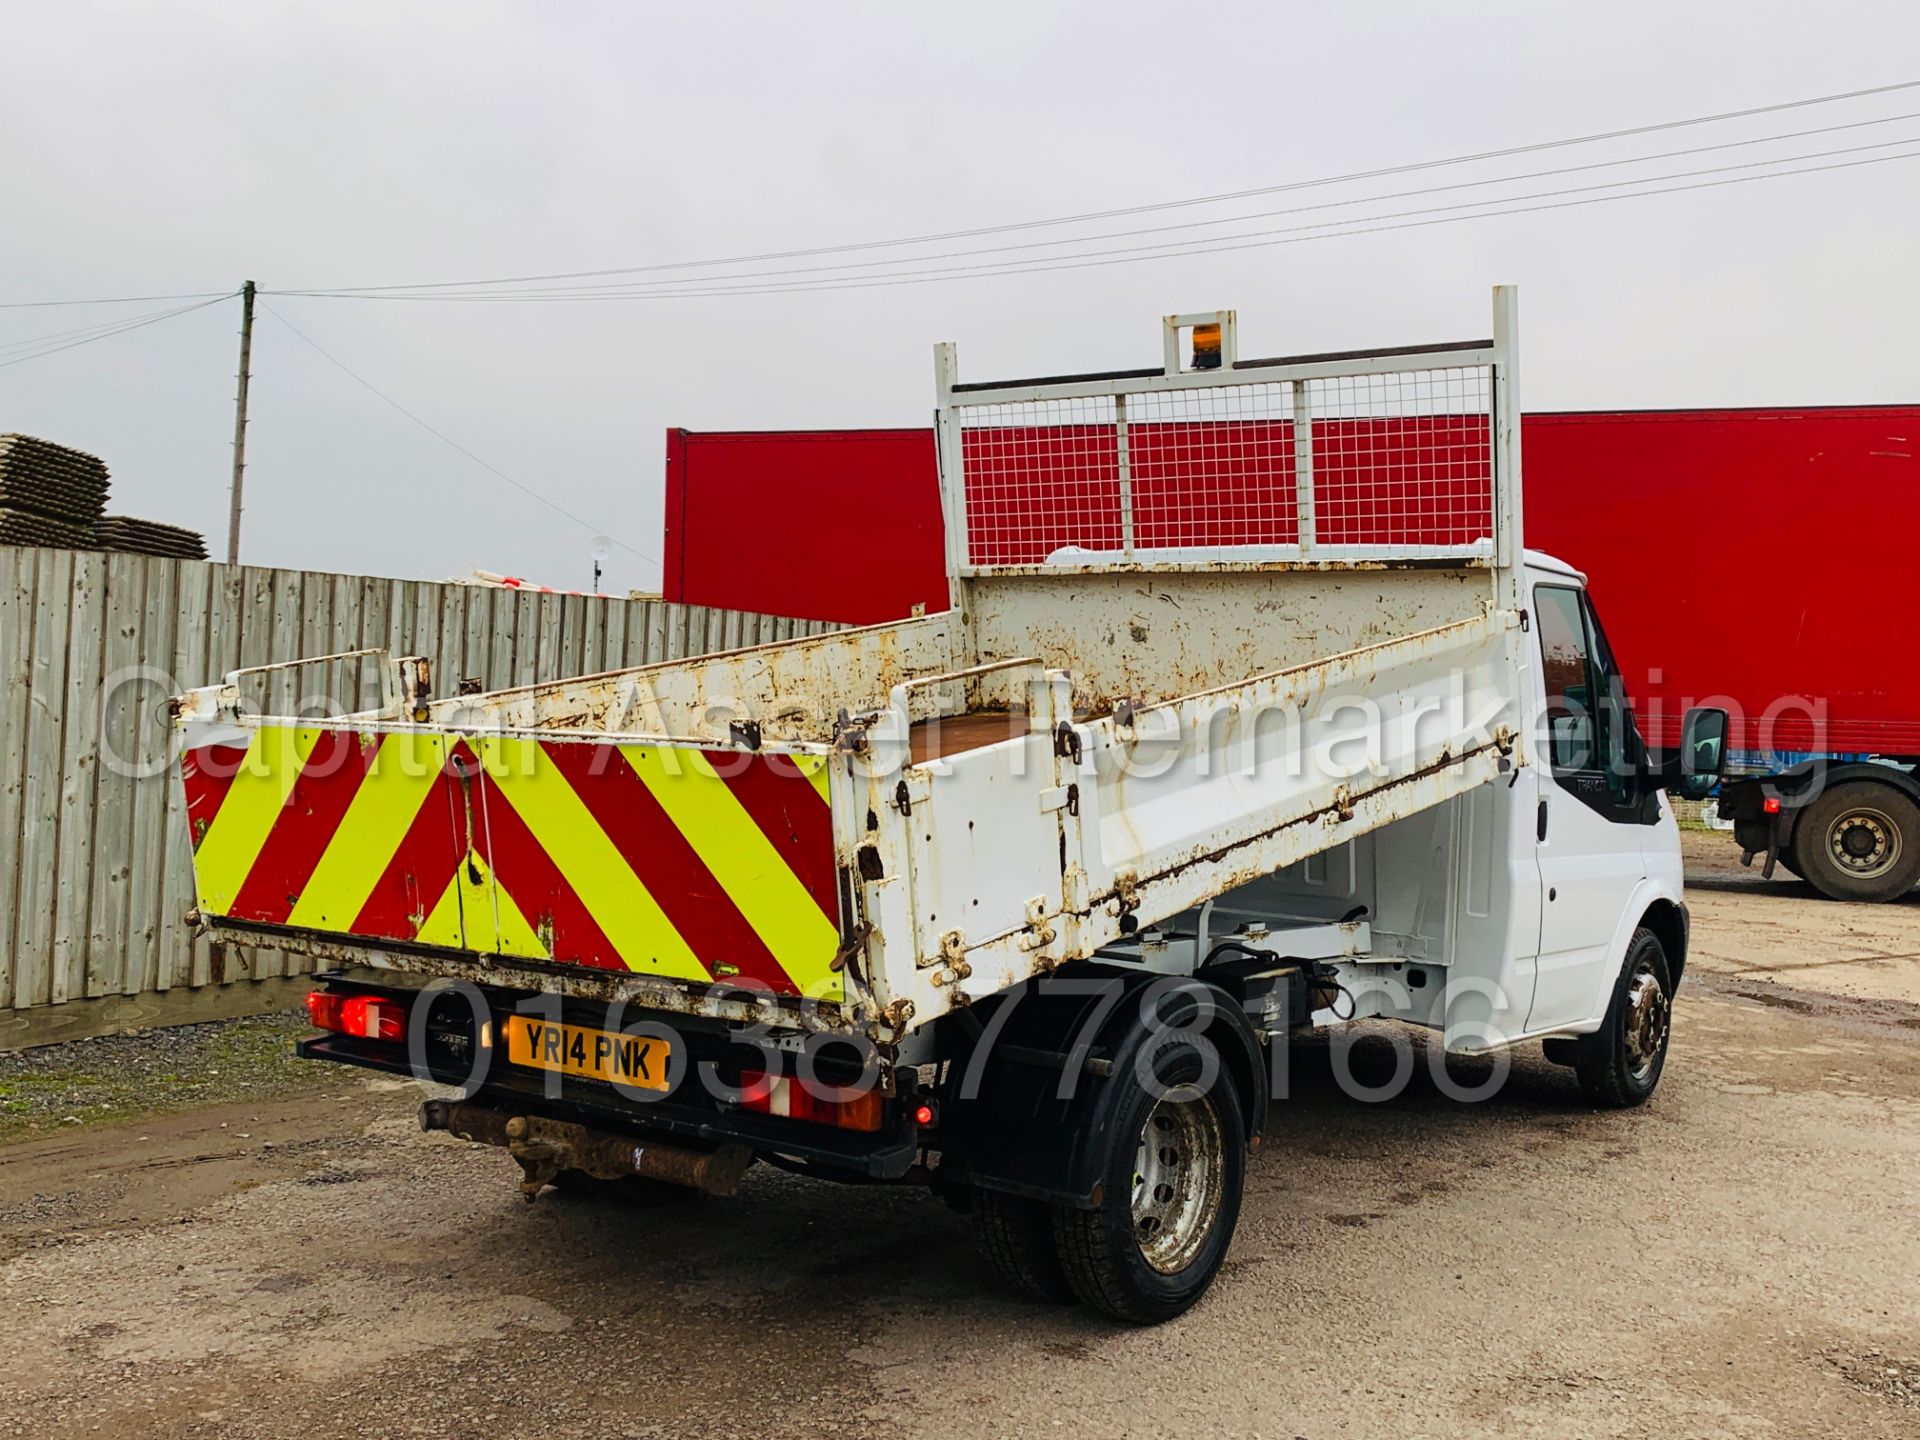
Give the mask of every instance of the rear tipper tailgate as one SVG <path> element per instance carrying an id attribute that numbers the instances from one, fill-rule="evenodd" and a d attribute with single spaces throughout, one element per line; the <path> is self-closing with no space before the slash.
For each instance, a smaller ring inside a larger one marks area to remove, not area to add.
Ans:
<path id="1" fill-rule="evenodd" d="M 388 947 L 703 984 L 718 981 L 775 995 L 838 1002 L 841 908 L 823 752 L 728 750 L 697 745 L 456 730 L 355 717 L 323 721 L 219 716 L 187 710 L 181 764 L 202 921 L 222 929 L 255 931 L 259 943 L 314 942 L 289 947 L 352 961 L 356 948 Z"/>

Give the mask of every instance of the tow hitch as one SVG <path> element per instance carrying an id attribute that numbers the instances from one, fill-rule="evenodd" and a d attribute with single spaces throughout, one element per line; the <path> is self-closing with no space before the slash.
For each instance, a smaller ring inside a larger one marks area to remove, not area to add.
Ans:
<path id="1" fill-rule="evenodd" d="M 423 1131 L 445 1130 L 461 1138 L 505 1148 L 523 1170 L 522 1193 L 530 1203 L 560 1171 L 576 1171 L 605 1181 L 634 1176 L 689 1187 L 720 1197 L 737 1195 L 739 1180 L 754 1158 L 750 1149 L 735 1144 L 708 1151 L 593 1130 L 578 1124 L 525 1115 L 510 1115 L 482 1106 L 433 1099 L 422 1104 L 418 1120 Z"/>

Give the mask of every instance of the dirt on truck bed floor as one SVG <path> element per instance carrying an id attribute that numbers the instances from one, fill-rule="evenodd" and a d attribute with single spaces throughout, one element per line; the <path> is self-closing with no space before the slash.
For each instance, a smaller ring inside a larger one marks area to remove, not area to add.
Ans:
<path id="1" fill-rule="evenodd" d="M 1443 1100 L 1428 1082 L 1380 1106 L 1346 1098 L 1324 1046 L 1300 1046 L 1250 1187 L 1228 1271 L 1193 1314 L 1144 1332 L 1006 1298 L 988 1287 L 962 1219 L 923 1193 L 831 1187 L 756 1168 L 739 1199 L 633 1211 L 553 1193 L 526 1207 L 500 1154 L 415 1130 L 412 1086 L 333 1071 L 322 1089 L 28 1141 L 0 1151 L 1 1434 L 623 1436 L 1061 1434 L 1914 1436 L 1920 1429 L 1920 904 L 1842 908 L 1740 870 L 1726 836 L 1690 835 L 1696 958 L 1677 1008 L 1672 1059 L 1657 1099 L 1639 1113 L 1587 1110 L 1568 1075 L 1525 1046 L 1498 1097 L 1474 1106 Z M 1384 1079 L 1389 1057 L 1377 1038 L 1357 1047 L 1356 1070 Z"/>

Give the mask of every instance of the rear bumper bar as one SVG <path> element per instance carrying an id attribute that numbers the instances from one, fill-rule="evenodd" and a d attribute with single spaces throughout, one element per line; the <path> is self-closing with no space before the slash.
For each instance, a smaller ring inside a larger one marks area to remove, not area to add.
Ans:
<path id="1" fill-rule="evenodd" d="M 725 1145 L 713 1150 L 697 1150 L 658 1141 L 641 1141 L 568 1122 L 505 1113 L 487 1106 L 443 1100 L 428 1100 L 420 1107 L 419 1122 L 424 1131 L 444 1130 L 462 1138 L 507 1149 L 525 1173 L 521 1188 L 530 1202 L 561 1171 L 573 1171 L 609 1181 L 633 1176 L 683 1186 L 725 1198 L 736 1195 L 740 1178 L 754 1157 L 744 1145 Z"/>
<path id="2" fill-rule="evenodd" d="M 628 1100 L 610 1087 L 569 1078 L 553 1085 L 548 1078 L 494 1064 L 479 1085 L 468 1090 L 465 1101 L 497 1111 L 503 1119 L 522 1116 L 570 1124 L 623 1138 L 624 1143 L 666 1143 L 704 1150 L 735 1144 L 755 1153 L 786 1156 L 829 1178 L 886 1181 L 902 1179 L 912 1167 L 922 1141 L 909 1117 L 915 1101 L 905 1091 L 889 1104 L 886 1127 L 871 1134 L 759 1115 L 720 1105 L 703 1094 L 696 1100 L 671 1096 L 645 1103 Z M 472 1083 L 466 1065 L 432 1052 L 419 1068 L 409 1062 L 405 1046 L 322 1032 L 296 1043 L 299 1058 L 330 1061 L 465 1089 Z"/>

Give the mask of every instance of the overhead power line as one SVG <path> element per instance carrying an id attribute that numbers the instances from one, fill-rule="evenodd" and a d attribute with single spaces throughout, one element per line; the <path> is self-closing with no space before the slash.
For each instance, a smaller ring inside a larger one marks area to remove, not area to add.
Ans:
<path id="1" fill-rule="evenodd" d="M 1871 98 L 1920 88 L 1920 80 L 1911 80 L 1684 118 L 1595 132 L 1497 149 L 1223 192 L 1015 222 L 822 246 L 595 270 L 467 280 L 349 287 L 293 287 L 264 293 L 340 296 L 369 296 L 405 292 L 472 290 L 699 269 L 720 269 L 748 263 L 860 253 L 1005 234 L 1231 202 L 1256 197 L 1402 175 Z M 1764 143 L 1886 123 L 1911 117 L 1893 116 L 1627 159 L 1491 178 L 1372 197 L 1376 200 L 1502 183 Z M 954 255 L 1070 246 L 1094 240 L 1202 228 L 1297 212 L 1272 211 L 1164 226 L 979 249 Z M 208 291 L 173 294 L 0 302 L 0 310 L 226 299 L 235 291 Z M 925 255 L 809 269 L 866 269 L 918 263 L 944 255 Z M 688 277 L 693 284 L 706 277 L 720 283 L 772 276 L 757 275 Z M 1323 208 L 1371 203 L 1358 199 L 1332 202 Z M 585 287 L 567 287 L 570 298 Z"/>
<path id="2" fill-rule="evenodd" d="M 0 344 L 0 354 L 8 354 L 48 347 L 68 338 L 96 335 L 119 328 L 131 322 L 129 317 L 121 316 L 108 321 L 41 334 Z M 136 319 L 144 317 L 130 317 Z"/>
<path id="3" fill-rule="evenodd" d="M 1090 244 L 1099 241 L 1214 228 L 1222 225 L 1353 207 L 1683 157 L 1920 118 L 1920 111 L 1902 115 L 1720 144 L 1491 178 L 1460 182 L 1234 216 L 1052 240 L 944 251 L 901 258 L 692 277 L 574 286 L 458 293 L 334 295 L 328 292 L 279 292 L 317 298 L 454 301 L 634 298 L 649 292 L 727 293 L 714 288 L 743 281 L 856 272 L 843 278 L 873 278 L 884 269 L 930 262 Z M 1490 199 L 1290 228 L 1310 229 L 1460 209 L 1494 206 L 1511 202 L 1777 166 L 1915 143 L 1915 137 L 1717 167 L 1636 177 L 1589 186 Z M 911 276 L 972 270 L 1020 274 L 1014 267 L 1038 261 L 1006 261 L 982 265 L 902 272 Z M 1244 233 L 1132 248 L 1140 250 L 1165 249 L 1173 253 L 1199 253 L 1197 249 L 1174 250 L 1173 246 L 1202 247 L 1212 242 L 1247 238 Z M 1098 257 L 1120 252 L 1082 249 L 1071 258 Z"/>
<path id="4" fill-rule="evenodd" d="M 0 354 L 10 354 L 11 358 L 0 359 L 0 369 L 119 335 L 202 309 L 233 297 L 237 292 L 226 292 L 195 303 L 101 325 L 60 332 L 0 348 Z M 25 349 L 25 353 L 11 353 Z"/>
<path id="5" fill-rule="evenodd" d="M 938 279 L 965 278 L 978 274 L 1011 275 L 1078 267 L 1079 263 L 1105 260 L 1118 256 L 1140 259 L 1179 258 L 1247 247 L 1236 242 L 1261 240 L 1319 230 L 1342 234 L 1354 226 L 1468 211 L 1481 212 L 1459 218 L 1489 218 L 1553 207 L 1516 205 L 1521 201 L 1550 200 L 1602 191 L 1625 191 L 1609 198 L 1624 199 L 1710 187 L 1689 185 L 1654 189 L 1642 188 L 1667 180 L 1686 180 L 1790 164 L 1796 161 L 1828 159 L 1920 143 L 1920 135 L 1891 141 L 1763 161 L 1535 192 L 1531 194 L 1394 211 L 1342 220 L 1330 220 L 1188 240 L 1079 252 L 1060 265 L 1044 259 L 990 262 L 986 264 L 903 272 L 907 276 Z M 1819 166 L 1747 176 L 1753 180 L 1780 178 L 1833 167 Z M 764 287 L 769 292 L 799 291 L 813 287 L 798 281 Z M 690 294 L 732 293 L 714 288 L 686 290 Z M 866 280 L 869 276 L 847 277 L 849 283 Z"/>
<path id="6" fill-rule="evenodd" d="M 1067 258 L 1009 261 L 888 276 L 851 276 L 806 282 L 730 285 L 725 276 L 714 276 L 706 286 L 634 292 L 524 296 L 513 292 L 485 295 L 376 295 L 310 297 L 476 304 L 577 302 L 615 300 L 656 300 L 814 293 L 930 284 L 960 280 L 1037 274 L 1188 257 L 1490 219 L 1754 183 L 1920 157 L 1916 150 L 1675 185 L 1655 185 L 1656 181 L 1681 177 L 1663 176 L 1473 202 L 1194 240 L 1092 252 Z M 1850 156 L 1885 145 L 1850 147 L 1825 153 Z M 1725 166 L 1688 174 L 1720 175 L 1752 166 Z M 1798 156 L 1757 163 L 1774 166 L 1816 156 Z M 1920 144 L 1918 136 L 1884 145 Z M 1597 188 L 1619 190 L 1614 194 L 1586 194 Z M 1619 191 L 1621 185 L 1652 187 Z M 1582 194 L 1578 199 L 1553 198 Z"/>
<path id="7" fill-rule="evenodd" d="M 1639 155 L 1276 209 L 1068 237 L 927 253 L 901 257 L 734 273 L 723 276 L 698 276 L 478 292 L 470 290 L 457 294 L 398 295 L 369 293 L 348 295 L 327 291 L 283 291 L 278 293 L 315 298 L 393 299 L 464 299 L 479 294 L 488 298 L 561 296 L 579 299 L 599 293 L 652 290 L 790 276 L 881 270 L 938 260 L 1077 246 L 1097 241 L 1209 229 L 1237 223 L 1381 203 L 1392 200 L 1483 188 L 1739 149 L 1920 119 L 1917 111 L 1866 120 Z M 1804 157 L 1789 156 L 1758 164 L 1777 164 Z M 1648 176 L 1646 180 L 1676 177 Z"/>
<path id="8" fill-rule="evenodd" d="M 475 289 L 727 266 L 947 242 L 1230 202 L 1267 195 L 1403 175 L 1438 168 L 1482 162 L 1873 97 L 1920 88 L 1920 79 L 1703 115 L 1373 169 L 1184 198 L 1044 218 L 914 235 L 723 257 L 579 271 L 466 280 L 337 287 L 289 287 L 289 293 L 365 294 L 417 290 Z"/>
<path id="9" fill-rule="evenodd" d="M 605 534 L 614 544 L 645 561 L 659 564 L 659 557 L 640 550 L 569 510 L 474 452 L 409 409 L 324 348 L 310 336 L 269 306 L 262 305 L 264 312 L 328 362 L 414 424 L 477 465 L 494 475 L 525 495 L 593 534 Z"/>
<path id="10" fill-rule="evenodd" d="M 210 291 L 165 295 L 158 295 L 52 300 L 0 302 L 0 309 L 45 308 L 158 302 L 203 299 L 225 299 L 238 292 L 232 291 Z"/>

